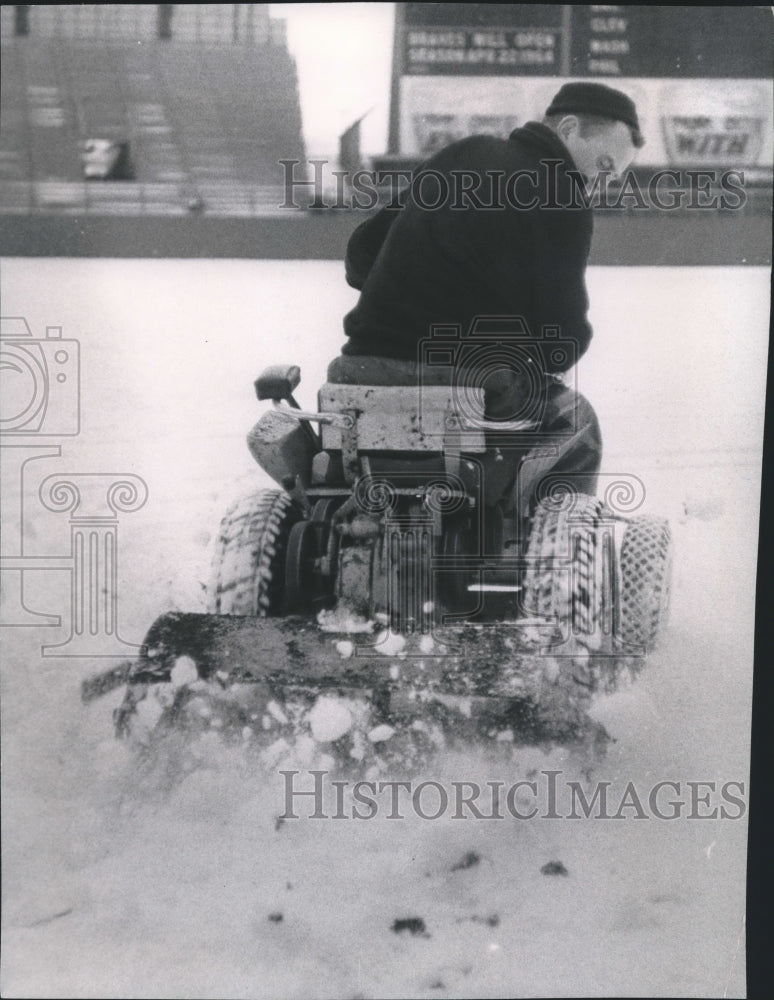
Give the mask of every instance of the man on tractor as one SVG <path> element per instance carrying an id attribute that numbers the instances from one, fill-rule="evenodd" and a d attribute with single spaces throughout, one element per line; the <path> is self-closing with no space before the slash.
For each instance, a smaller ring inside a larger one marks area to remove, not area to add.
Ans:
<path id="1" fill-rule="evenodd" d="M 378 385 L 425 384 L 448 377 L 448 369 L 428 367 L 426 346 L 440 328 L 469 341 L 477 362 L 464 374 L 465 352 L 455 354 L 456 378 L 476 380 L 485 395 L 487 420 L 513 421 L 528 416 L 534 433 L 560 441 L 549 462 L 534 465 L 543 472 L 570 474 L 575 490 L 594 495 L 601 459 L 601 437 L 597 417 L 588 401 L 564 382 L 566 374 L 586 351 L 593 333 L 588 321 L 585 273 L 593 230 L 593 213 L 585 185 L 623 175 L 642 141 L 635 103 L 622 92 L 597 83 L 569 83 L 558 91 L 541 122 L 529 122 L 505 139 L 477 135 L 453 143 L 427 160 L 414 174 L 403 206 L 389 205 L 355 229 L 347 247 L 346 278 L 362 294 L 343 322 L 348 342 L 328 369 L 328 382 Z M 498 449 L 495 435 L 483 469 L 487 507 L 501 504 L 509 512 L 521 501 L 513 488 L 519 464 L 529 452 L 529 439 Z M 490 342 L 489 360 L 481 365 L 481 343 Z"/>

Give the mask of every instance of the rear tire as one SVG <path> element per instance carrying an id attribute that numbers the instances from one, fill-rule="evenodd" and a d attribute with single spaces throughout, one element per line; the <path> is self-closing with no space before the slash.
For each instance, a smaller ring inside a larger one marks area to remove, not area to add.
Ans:
<path id="1" fill-rule="evenodd" d="M 211 584 L 209 590 L 209 611 L 216 614 L 240 616 L 270 616 L 282 613 L 284 602 L 285 561 L 288 539 L 292 528 L 302 516 L 287 493 L 274 489 L 263 489 L 236 502 L 227 512 L 222 521 L 213 560 Z"/>
<path id="2" fill-rule="evenodd" d="M 523 609 L 527 616 L 553 621 L 563 630 L 569 622 L 571 633 L 587 640 L 596 636 L 595 646 L 604 634 L 612 632 L 612 617 L 615 588 L 614 558 L 598 542 L 598 526 L 603 510 L 603 501 L 584 494 L 567 494 L 559 498 L 539 501 L 533 517 L 527 551 L 527 565 L 523 582 Z"/>
<path id="3" fill-rule="evenodd" d="M 656 647 L 660 631 L 667 623 L 670 601 L 672 553 L 671 532 L 667 520 L 649 516 L 631 518 L 626 527 L 621 544 L 620 561 L 621 590 L 618 631 L 619 639 L 635 652 L 649 652 Z"/>

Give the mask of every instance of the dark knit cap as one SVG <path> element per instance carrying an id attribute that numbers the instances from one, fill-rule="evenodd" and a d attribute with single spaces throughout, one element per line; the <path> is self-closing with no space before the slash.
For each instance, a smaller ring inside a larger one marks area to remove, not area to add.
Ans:
<path id="1" fill-rule="evenodd" d="M 641 133 L 635 104 L 625 93 L 602 84 L 588 82 L 564 84 L 556 95 L 547 110 L 545 115 L 570 114 L 588 114 L 623 122 L 631 128 L 634 145 L 639 148 L 645 143 Z"/>

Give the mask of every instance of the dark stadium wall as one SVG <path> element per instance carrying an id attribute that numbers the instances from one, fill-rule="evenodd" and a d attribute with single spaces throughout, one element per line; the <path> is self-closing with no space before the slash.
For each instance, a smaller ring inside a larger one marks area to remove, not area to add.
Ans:
<path id="1" fill-rule="evenodd" d="M 170 218 L 93 216 L 87 217 L 39 215 L 7 217 L 0 231 L 0 256 L 53 257 L 306 259 L 343 260 L 347 238 L 365 215 L 358 212 L 307 213 L 289 218 L 240 219 L 197 217 Z M 740 212 L 669 215 L 665 213 L 630 214 L 605 212 L 597 217 L 590 264 L 608 266 L 670 266 L 770 265 L 772 240 L 770 214 Z"/>

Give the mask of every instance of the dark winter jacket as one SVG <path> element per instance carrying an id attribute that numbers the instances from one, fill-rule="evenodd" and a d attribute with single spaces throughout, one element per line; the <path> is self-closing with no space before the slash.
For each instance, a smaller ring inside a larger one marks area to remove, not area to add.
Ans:
<path id="1" fill-rule="evenodd" d="M 571 338 L 577 347 L 566 360 L 546 361 L 545 370 L 563 371 L 587 349 L 592 333 L 586 318 L 588 303 L 584 276 L 592 235 L 592 212 L 573 197 L 568 170 L 577 170 L 567 149 L 554 131 L 534 121 L 514 131 L 507 140 L 477 135 L 452 144 L 426 161 L 414 176 L 414 185 L 422 172 L 437 171 L 448 182 L 448 195 L 442 178 L 430 176 L 406 198 L 405 208 L 383 210 L 356 228 L 348 244 L 346 262 L 348 284 L 362 291 L 358 303 L 343 321 L 348 340 L 342 354 L 418 359 L 418 344 L 436 324 L 453 324 L 466 332 L 478 316 L 522 316 L 535 338 L 546 325 L 559 327 L 562 340 Z M 472 186 L 475 178 L 482 178 L 473 206 L 461 189 Z M 509 180 L 520 171 L 537 171 L 537 177 L 524 176 L 509 187 Z M 468 180 L 461 180 L 461 171 L 468 171 Z"/>

